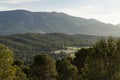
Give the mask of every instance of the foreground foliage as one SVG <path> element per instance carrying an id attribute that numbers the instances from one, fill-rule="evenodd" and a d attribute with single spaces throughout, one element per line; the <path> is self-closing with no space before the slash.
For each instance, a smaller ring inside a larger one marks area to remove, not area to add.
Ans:
<path id="1" fill-rule="evenodd" d="M 120 78 L 120 69 L 119 71 L 120 67 L 120 41 L 113 40 L 112 38 L 109 38 L 107 41 L 103 39 L 97 42 L 95 46 L 93 48 L 91 52 L 89 52 L 89 54 L 86 59 L 86 62 L 84 68 L 82 68 L 82 76 L 83 80 L 119 80 Z"/>
<path id="2" fill-rule="evenodd" d="M 120 80 L 120 40 L 116 40 L 110 37 L 108 40 L 104 39 L 99 40 L 93 47 L 86 49 L 82 49 L 75 53 L 75 58 L 69 58 L 58 60 L 55 62 L 49 55 L 45 54 L 41 54 L 34 56 L 33 60 L 30 65 L 25 65 L 23 61 L 19 60 L 13 60 L 13 55 L 12 51 L 3 45 L 0 45 L 0 64 L 1 62 L 0 69 L 0 80 Z"/>
<path id="3" fill-rule="evenodd" d="M 13 55 L 12 51 L 3 45 L 0 44 L 0 80 L 19 80 L 23 79 L 24 80 L 25 78 L 25 74 L 22 72 L 21 71 L 17 66 L 12 66 L 13 62 Z M 20 74 L 22 75 L 19 75 Z"/>
<path id="4" fill-rule="evenodd" d="M 30 66 L 30 70 L 29 77 L 33 79 L 34 80 L 51 80 L 56 79 L 57 75 L 56 66 L 55 67 L 55 62 L 52 58 L 47 55 L 36 55 L 34 58 L 33 62 Z"/>
<path id="5" fill-rule="evenodd" d="M 76 66 L 72 64 L 71 64 L 70 60 L 66 59 L 61 59 L 63 60 L 58 60 L 56 63 L 56 68 L 59 74 L 58 80 L 77 80 L 78 78 L 77 71 L 78 71 Z"/>

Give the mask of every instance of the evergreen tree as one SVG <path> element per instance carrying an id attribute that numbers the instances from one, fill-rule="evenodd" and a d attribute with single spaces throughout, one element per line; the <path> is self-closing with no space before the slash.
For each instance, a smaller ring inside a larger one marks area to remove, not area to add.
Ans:
<path id="1" fill-rule="evenodd" d="M 120 42 L 116 42 L 116 40 L 111 39 L 113 38 L 109 38 L 107 41 L 103 39 L 97 42 L 95 46 L 94 46 L 92 51 L 90 53 L 86 60 L 86 63 L 83 69 L 82 70 L 83 76 L 82 74 L 83 80 L 117 80 L 119 77 L 120 70 L 119 72 L 120 65 L 120 61 L 119 63 L 120 57 L 120 44 L 117 44 Z"/>
<path id="2" fill-rule="evenodd" d="M 73 64 L 77 66 L 79 74 L 81 73 L 81 68 L 83 68 L 85 63 L 85 60 L 90 50 L 90 47 L 89 49 L 85 49 L 83 48 L 81 49 L 77 52 L 75 53 L 75 57 L 73 61 Z"/>
<path id="3" fill-rule="evenodd" d="M 34 78 L 32 79 L 35 80 L 52 80 L 56 78 L 57 74 L 55 63 L 55 62 L 50 56 L 46 55 L 36 55 L 34 58 L 33 62 L 30 67 L 30 77 Z"/>
<path id="4" fill-rule="evenodd" d="M 56 68 L 58 72 L 59 75 L 58 80 L 77 80 L 78 79 L 77 75 L 78 77 L 77 72 L 77 67 L 72 64 L 71 64 L 70 60 L 66 59 L 61 59 L 63 60 L 58 60 L 56 63 Z"/>

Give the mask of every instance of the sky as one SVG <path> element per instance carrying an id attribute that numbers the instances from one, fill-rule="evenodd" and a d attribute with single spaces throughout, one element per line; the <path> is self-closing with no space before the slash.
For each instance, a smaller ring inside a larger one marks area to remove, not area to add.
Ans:
<path id="1" fill-rule="evenodd" d="M 120 23 L 120 0 L 0 0 L 0 11 L 12 10 L 19 9 L 23 9 L 35 12 L 42 12 L 40 11 L 49 12 L 55 11 L 57 12 L 61 12 L 74 16 L 90 19 L 91 18 L 93 18 L 103 22 L 108 23 L 116 24 Z"/>

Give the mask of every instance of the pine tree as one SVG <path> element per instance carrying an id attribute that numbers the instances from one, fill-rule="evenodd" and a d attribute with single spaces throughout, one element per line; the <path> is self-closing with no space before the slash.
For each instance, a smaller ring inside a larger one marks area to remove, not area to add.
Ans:
<path id="1" fill-rule="evenodd" d="M 46 55 L 36 55 L 34 58 L 33 62 L 30 67 L 30 77 L 34 79 L 32 80 L 52 80 L 56 78 L 57 74 L 55 63 L 55 62 L 50 56 Z"/>
<path id="2" fill-rule="evenodd" d="M 97 42 L 95 46 L 94 45 L 93 49 L 89 55 L 86 59 L 86 63 L 83 69 L 82 70 L 82 74 L 83 80 L 119 80 L 118 77 L 119 79 L 120 70 L 119 72 L 120 65 L 120 61 L 119 63 L 120 57 L 120 44 L 119 42 L 115 40 L 110 37 L 107 41 L 103 39 Z"/>
<path id="3" fill-rule="evenodd" d="M 56 63 L 56 67 L 59 75 L 58 80 L 77 80 L 78 78 L 77 72 L 78 73 L 77 67 L 72 64 L 71 64 L 70 60 L 66 59 L 61 59 L 63 60 L 58 60 Z"/>

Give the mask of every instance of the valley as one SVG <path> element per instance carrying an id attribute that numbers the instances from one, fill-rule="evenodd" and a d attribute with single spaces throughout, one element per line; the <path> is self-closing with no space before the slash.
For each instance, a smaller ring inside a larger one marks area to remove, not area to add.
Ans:
<path id="1" fill-rule="evenodd" d="M 46 34 L 38 33 L 28 33 L 24 34 L 19 34 L 7 36 L 1 36 L 0 39 L 0 43 L 1 43 L 7 46 L 14 51 L 15 57 L 15 58 L 20 59 L 27 61 L 31 61 L 31 58 L 35 55 L 39 53 L 43 54 L 47 54 L 52 55 L 50 56 L 57 56 L 53 58 L 57 59 L 61 56 L 51 54 L 51 52 L 55 51 L 55 53 L 58 52 L 58 53 L 62 51 L 64 52 L 64 51 L 68 53 L 75 52 L 82 47 L 86 47 L 94 45 L 96 41 L 97 41 L 102 38 L 100 37 L 102 36 L 86 35 L 78 34 L 74 35 L 70 35 L 61 33 L 50 33 Z M 66 57 L 66 54 L 62 54 L 62 55 Z M 71 46 L 73 47 L 70 47 Z"/>

